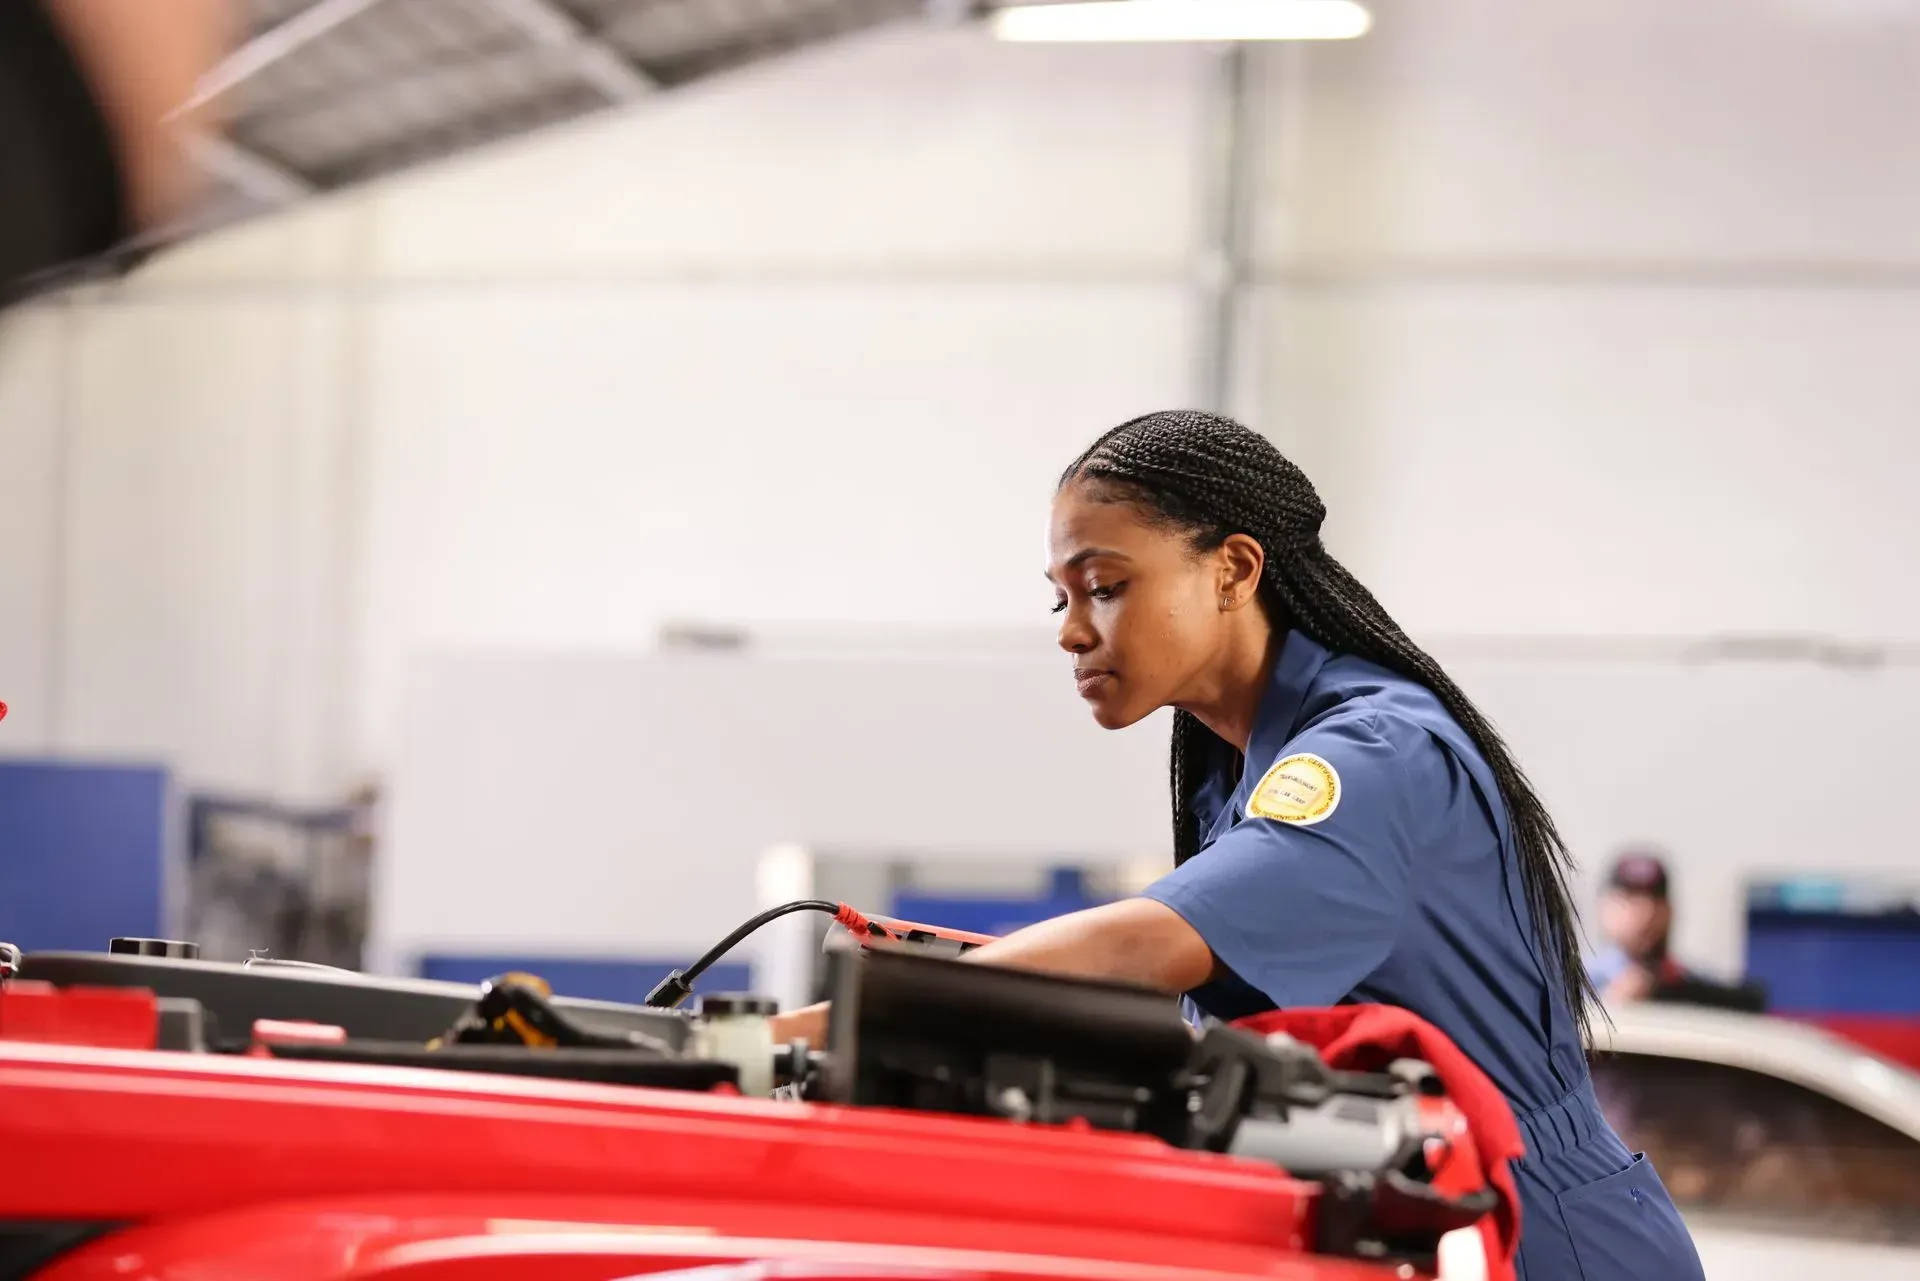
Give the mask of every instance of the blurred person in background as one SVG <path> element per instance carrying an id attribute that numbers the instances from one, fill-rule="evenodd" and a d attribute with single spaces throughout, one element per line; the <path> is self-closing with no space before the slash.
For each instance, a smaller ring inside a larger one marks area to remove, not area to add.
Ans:
<path id="1" fill-rule="evenodd" d="M 1634 849 L 1622 853 L 1611 867 L 1600 903 L 1600 926 L 1605 945 L 1588 961 L 1588 976 L 1605 1004 L 1619 1004 L 1648 998 L 1662 986 L 1681 983 L 1695 976 L 1671 956 L 1672 907 L 1669 875 L 1665 860 L 1652 850 Z"/>
<path id="2" fill-rule="evenodd" d="M 1167 707 L 1175 709 L 1170 773 L 1175 869 L 1137 896 L 1027 927 L 969 953 L 968 961 L 1132 984 L 1184 996 L 1202 1013 L 1229 1021 L 1278 1009 L 1369 1003 L 1405 1009 L 1439 1028 L 1493 1081 L 1518 1119 L 1528 1153 L 1513 1169 L 1522 1204 L 1519 1274 L 1534 1281 L 1699 1281 L 1703 1271 L 1689 1233 L 1652 1164 L 1629 1150 L 1603 1116 L 1588 1072 L 1584 1032 L 1594 993 L 1584 967 L 1566 852 L 1551 818 L 1501 740 L 1463 692 L 1321 543 L 1325 510 L 1308 479 L 1261 434 L 1213 414 L 1179 411 L 1147 415 L 1104 434 L 1057 482 L 1047 572 L 1078 689 L 1102 728 L 1124 729 Z M 826 1010 L 816 1005 L 775 1019 L 779 1039 L 825 1040 Z M 1071 795 L 1061 805 L 1098 806 L 1100 797 Z"/>
<path id="3" fill-rule="evenodd" d="M 232 0 L 0 0 L 0 307 L 13 302 L 62 269 L 102 257 L 187 212 L 201 187 L 188 148 L 209 113 L 188 108 L 200 78 L 227 50 L 240 17 Z"/>

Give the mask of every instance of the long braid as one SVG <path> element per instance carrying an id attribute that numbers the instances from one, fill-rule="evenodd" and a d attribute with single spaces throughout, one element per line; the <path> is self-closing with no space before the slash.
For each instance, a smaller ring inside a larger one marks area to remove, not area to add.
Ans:
<path id="1" fill-rule="evenodd" d="M 1330 650 L 1357 655 L 1418 683 L 1432 692 L 1479 748 L 1495 775 L 1518 848 L 1530 915 L 1543 947 L 1551 949 L 1559 987 L 1585 1039 L 1597 994 L 1581 960 L 1578 919 L 1571 887 L 1574 863 L 1555 824 L 1500 735 L 1436 662 L 1406 635 L 1371 593 L 1326 551 L 1319 537 L 1325 509 L 1307 477 L 1262 436 L 1228 419 L 1195 411 L 1168 411 L 1137 418 L 1103 435 L 1063 474 L 1062 483 L 1081 478 L 1109 490 L 1114 499 L 1137 503 L 1149 516 L 1186 531 L 1201 551 L 1217 547 L 1235 532 L 1252 536 L 1266 551 L 1262 591 L 1279 616 Z M 1197 852 L 1202 838 L 1193 801 L 1221 743 L 1195 716 L 1176 710 L 1169 756 L 1175 861 L 1184 861 Z"/>

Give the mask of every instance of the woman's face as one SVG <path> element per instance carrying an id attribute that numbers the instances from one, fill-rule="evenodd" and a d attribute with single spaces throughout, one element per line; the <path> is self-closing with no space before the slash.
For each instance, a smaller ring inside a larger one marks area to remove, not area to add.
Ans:
<path id="1" fill-rule="evenodd" d="M 1222 609 L 1222 595 L 1235 590 L 1230 549 L 1198 554 L 1180 531 L 1148 522 L 1131 502 L 1097 501 L 1076 481 L 1056 496 L 1051 515 L 1047 577 L 1055 587 L 1060 646 L 1073 656 L 1075 680 L 1097 723 L 1108 729 L 1126 728 L 1162 707 L 1203 699 L 1210 672 L 1216 668 L 1233 615 Z M 1258 559 L 1252 567 L 1252 581 L 1258 583 Z"/>

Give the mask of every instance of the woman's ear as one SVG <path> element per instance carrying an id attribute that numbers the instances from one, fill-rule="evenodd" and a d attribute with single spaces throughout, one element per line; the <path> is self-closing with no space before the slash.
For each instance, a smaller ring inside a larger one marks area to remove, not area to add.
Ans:
<path id="1" fill-rule="evenodd" d="M 1236 609 L 1254 600 L 1257 596 L 1264 568 L 1264 550 L 1258 541 L 1248 535 L 1236 533 L 1228 537 L 1217 551 L 1219 597 L 1223 609 Z"/>

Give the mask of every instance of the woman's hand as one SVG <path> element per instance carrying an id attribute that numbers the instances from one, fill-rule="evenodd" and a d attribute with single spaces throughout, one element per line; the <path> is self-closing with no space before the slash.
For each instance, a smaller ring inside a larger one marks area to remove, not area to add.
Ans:
<path id="1" fill-rule="evenodd" d="M 1602 994 L 1602 1000 L 1605 1005 L 1623 1005 L 1646 999 L 1652 994 L 1656 985 L 1656 976 L 1650 967 L 1639 964 L 1630 964 L 1608 984 Z"/>
<path id="2" fill-rule="evenodd" d="M 768 1021 L 773 1042 L 777 1045 L 784 1045 L 797 1040 L 805 1040 L 810 1047 L 822 1048 L 826 1041 L 830 1003 L 822 1003 L 775 1015 Z"/>

